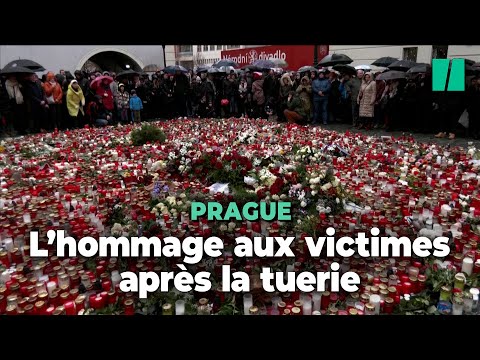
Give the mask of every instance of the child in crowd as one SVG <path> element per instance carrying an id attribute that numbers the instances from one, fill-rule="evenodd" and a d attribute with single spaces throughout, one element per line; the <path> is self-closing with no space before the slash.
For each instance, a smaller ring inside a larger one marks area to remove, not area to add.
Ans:
<path id="1" fill-rule="evenodd" d="M 141 122 L 141 111 L 143 108 L 143 104 L 142 100 L 138 97 L 135 90 L 132 90 L 130 99 L 129 104 L 130 109 L 132 114 L 132 122 L 137 122 L 137 123 Z"/>

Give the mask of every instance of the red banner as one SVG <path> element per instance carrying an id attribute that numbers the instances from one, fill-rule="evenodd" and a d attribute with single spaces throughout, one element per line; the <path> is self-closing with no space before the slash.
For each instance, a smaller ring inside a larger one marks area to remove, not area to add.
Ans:
<path id="1" fill-rule="evenodd" d="M 221 58 L 232 60 L 238 63 L 241 67 L 252 63 L 257 60 L 267 60 L 272 58 L 277 59 L 282 59 L 286 61 L 288 65 L 287 70 L 296 70 L 300 67 L 313 64 L 314 60 L 314 45 L 271 45 L 269 46 L 255 47 L 231 50 L 226 50 L 221 52 Z M 319 61 L 328 54 L 329 49 L 329 45 L 317 45 L 318 61 Z"/>

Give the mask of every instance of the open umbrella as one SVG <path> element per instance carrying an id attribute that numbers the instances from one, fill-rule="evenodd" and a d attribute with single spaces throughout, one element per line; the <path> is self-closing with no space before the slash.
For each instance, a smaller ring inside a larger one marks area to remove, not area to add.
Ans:
<path id="1" fill-rule="evenodd" d="M 114 81 L 112 77 L 108 76 L 100 76 L 92 80 L 92 81 L 90 85 L 91 88 L 95 90 L 96 89 L 97 89 L 99 85 L 104 81 L 102 80 L 107 80 L 109 84 L 113 82 Z"/>
<path id="2" fill-rule="evenodd" d="M 391 70 L 389 71 L 384 72 L 377 76 L 376 80 L 385 80 L 385 81 L 389 80 L 404 79 L 408 77 L 406 73 L 402 71 Z"/>
<path id="3" fill-rule="evenodd" d="M 357 71 L 356 68 L 353 67 L 349 65 L 341 64 L 339 64 L 332 67 L 333 69 L 341 73 L 352 75 L 355 75 Z"/>
<path id="4" fill-rule="evenodd" d="M 276 58 L 275 58 L 268 59 L 274 63 L 276 68 L 284 68 L 288 67 L 288 63 L 283 59 Z"/>
<path id="5" fill-rule="evenodd" d="M 253 64 L 253 65 L 258 67 L 259 68 L 264 69 L 268 69 L 275 68 L 276 67 L 274 63 L 270 60 L 256 60 Z"/>
<path id="6" fill-rule="evenodd" d="M 407 72 L 407 74 L 411 74 L 424 73 L 431 72 L 431 64 L 421 63 L 410 68 Z"/>
<path id="7" fill-rule="evenodd" d="M 220 72 L 219 69 L 212 67 L 208 69 L 207 72 L 207 73 L 211 74 L 214 73 L 218 73 Z"/>
<path id="8" fill-rule="evenodd" d="M 208 72 L 209 68 L 210 67 L 204 66 L 200 66 L 196 68 L 196 74 L 204 73 Z"/>
<path id="9" fill-rule="evenodd" d="M 239 64 L 234 61 L 227 59 L 224 59 L 220 60 L 211 66 L 218 68 L 225 66 L 230 66 L 235 68 L 239 67 Z"/>
<path id="10" fill-rule="evenodd" d="M 143 69 L 144 72 L 156 72 L 161 70 L 160 67 L 155 64 L 148 64 L 150 65 L 146 65 Z"/>
<path id="11" fill-rule="evenodd" d="M 372 70 L 370 66 L 368 65 L 359 65 L 355 66 L 355 69 L 358 70 L 370 71 Z"/>
<path id="12" fill-rule="evenodd" d="M 313 71 L 318 72 L 318 69 L 314 68 L 316 67 L 310 66 L 304 66 L 300 67 L 297 71 L 297 72 L 302 73 L 302 72 Z"/>
<path id="13" fill-rule="evenodd" d="M 252 64 L 247 64 L 249 65 L 245 65 L 240 69 L 244 70 L 257 71 L 262 71 L 262 68 L 261 68 L 257 66 Z"/>
<path id="14" fill-rule="evenodd" d="M 34 61 L 26 59 L 20 59 L 18 60 L 14 60 L 5 65 L 5 68 L 12 65 L 18 66 L 32 70 L 35 72 L 45 71 L 44 67 L 38 63 Z"/>
<path id="15" fill-rule="evenodd" d="M 140 73 L 135 71 L 131 69 L 130 69 L 123 71 L 117 74 L 117 77 L 130 76 L 136 75 L 140 75 Z"/>
<path id="16" fill-rule="evenodd" d="M 387 67 L 393 63 L 398 61 L 398 59 L 397 58 L 389 57 L 381 57 L 373 62 L 371 65 L 372 65 L 380 67 Z"/>
<path id="17" fill-rule="evenodd" d="M 417 63 L 412 61 L 406 60 L 399 60 L 389 65 L 388 67 L 390 70 L 405 71 L 406 71 L 418 64 Z"/>
<path id="18" fill-rule="evenodd" d="M 34 74 L 35 72 L 36 71 L 20 66 L 15 65 L 17 64 L 10 64 L 10 66 L 5 66 L 0 72 L 2 74 Z"/>
<path id="19" fill-rule="evenodd" d="M 184 72 L 182 73 L 187 73 L 188 71 L 187 69 L 182 66 L 178 65 L 173 65 L 175 66 L 168 66 L 162 70 L 164 71 L 164 72 L 169 74 L 173 74 L 177 71 Z"/>
<path id="20" fill-rule="evenodd" d="M 342 54 L 331 54 L 326 56 L 318 63 L 317 67 L 325 67 L 332 66 L 340 64 L 349 64 L 353 62 L 351 58 L 346 55 Z"/>
<path id="21" fill-rule="evenodd" d="M 218 69 L 218 72 L 223 73 L 230 73 L 231 71 L 235 71 L 234 67 L 232 66 L 222 66 L 216 69 Z"/>

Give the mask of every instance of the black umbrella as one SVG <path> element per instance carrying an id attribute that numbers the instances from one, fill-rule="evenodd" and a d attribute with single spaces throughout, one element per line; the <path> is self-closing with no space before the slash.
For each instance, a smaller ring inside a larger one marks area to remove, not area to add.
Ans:
<path id="1" fill-rule="evenodd" d="M 217 67 L 218 72 L 223 73 L 231 73 L 232 70 L 235 71 L 234 67 L 230 66 L 222 66 L 218 68 Z"/>
<path id="2" fill-rule="evenodd" d="M 188 71 L 187 69 L 182 66 L 178 65 L 173 65 L 175 66 L 168 66 L 162 70 L 164 71 L 164 72 L 169 74 L 173 74 L 177 71 L 184 72 L 182 73 L 187 73 Z"/>
<path id="3" fill-rule="evenodd" d="M 211 74 L 214 73 L 218 73 L 220 72 L 217 68 L 211 67 L 213 68 L 209 68 L 207 71 L 207 73 Z"/>
<path id="4" fill-rule="evenodd" d="M 466 65 L 468 65 L 473 66 L 475 63 L 475 61 L 468 59 L 464 59 Z"/>
<path id="5" fill-rule="evenodd" d="M 408 77 L 406 73 L 402 71 L 391 70 L 389 71 L 384 72 L 377 76 L 376 80 L 385 80 L 385 81 L 389 80 L 404 79 Z"/>
<path id="6" fill-rule="evenodd" d="M 355 75 L 357 71 L 353 66 L 342 64 L 337 65 L 333 66 L 333 70 L 339 71 L 341 73 L 353 75 Z"/>
<path id="7" fill-rule="evenodd" d="M 143 69 L 144 72 L 155 72 L 160 71 L 160 67 L 155 64 L 148 64 L 150 65 L 146 65 Z"/>
<path id="8" fill-rule="evenodd" d="M 261 69 L 269 69 L 274 68 L 276 67 L 274 62 L 270 60 L 257 60 L 252 64 L 255 66 Z"/>
<path id="9" fill-rule="evenodd" d="M 408 74 L 412 74 L 423 73 L 431 72 L 431 64 L 421 63 L 410 68 L 407 72 Z"/>
<path id="10" fill-rule="evenodd" d="M 372 65 L 380 67 L 387 67 L 393 63 L 398 61 L 398 59 L 397 58 L 389 57 L 381 57 L 373 62 L 371 65 Z"/>
<path id="11" fill-rule="evenodd" d="M 418 64 L 417 63 L 412 61 L 406 60 L 399 60 L 389 65 L 388 68 L 391 70 L 406 71 Z"/>
<path id="12" fill-rule="evenodd" d="M 314 68 L 316 67 L 310 66 L 303 66 L 301 67 L 296 71 L 300 73 L 310 71 L 318 72 L 318 69 Z"/>
<path id="13" fill-rule="evenodd" d="M 220 60 L 211 66 L 218 68 L 225 66 L 231 66 L 235 68 L 239 67 L 239 64 L 234 61 L 226 59 L 221 59 L 223 60 Z"/>
<path id="14" fill-rule="evenodd" d="M 209 68 L 210 67 L 204 66 L 199 66 L 198 68 L 197 66 L 196 73 L 197 74 L 204 73 L 208 72 Z"/>
<path id="15" fill-rule="evenodd" d="M 325 67 L 332 66 L 340 64 L 349 64 L 353 62 L 351 58 L 346 55 L 342 54 L 332 54 L 326 56 L 318 63 L 317 67 Z"/>
<path id="16" fill-rule="evenodd" d="M 46 70 L 43 66 L 36 62 L 31 60 L 25 59 L 20 59 L 18 60 L 14 60 L 5 65 L 5 69 L 6 68 L 10 66 L 18 66 L 32 70 L 35 72 L 45 71 Z"/>
<path id="17" fill-rule="evenodd" d="M 5 66 L 0 72 L 2 74 L 34 74 L 35 72 L 36 71 L 20 66 L 15 65 L 17 64 L 12 64 Z"/>
<path id="18" fill-rule="evenodd" d="M 129 69 L 124 71 L 123 71 L 117 74 L 117 77 L 129 76 L 140 75 L 140 73 L 135 71 L 131 69 Z"/>

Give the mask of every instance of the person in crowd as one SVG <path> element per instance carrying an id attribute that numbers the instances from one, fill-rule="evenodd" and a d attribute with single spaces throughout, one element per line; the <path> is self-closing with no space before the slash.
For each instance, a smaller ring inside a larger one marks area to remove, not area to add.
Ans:
<path id="1" fill-rule="evenodd" d="M 65 70 L 64 69 L 60 69 L 59 72 L 60 75 L 65 76 Z"/>
<path id="2" fill-rule="evenodd" d="M 373 128 L 376 129 L 380 127 L 384 126 L 385 122 L 384 121 L 384 103 L 382 103 L 382 99 L 387 99 L 384 96 L 386 85 L 386 81 L 376 78 L 375 80 L 376 88 L 376 94 L 374 110 L 374 123 Z"/>
<path id="3" fill-rule="evenodd" d="M 278 113 L 280 122 L 281 121 L 285 121 L 286 120 L 284 112 L 285 109 L 287 109 L 287 103 L 289 96 L 290 92 L 293 91 L 293 82 L 291 79 L 290 74 L 286 73 L 281 76 L 279 94 L 279 109 Z"/>
<path id="4" fill-rule="evenodd" d="M 173 116 L 174 110 L 173 105 L 174 107 L 173 88 L 174 84 L 173 80 L 173 76 L 166 73 L 162 76 L 164 76 L 163 81 L 161 85 L 160 90 L 162 101 L 162 106 L 163 110 L 162 114 L 165 118 L 169 118 Z"/>
<path id="5" fill-rule="evenodd" d="M 297 87 L 296 91 L 299 95 L 299 96 L 303 103 L 303 107 L 305 111 L 306 117 L 306 121 L 308 122 L 312 117 L 312 104 L 311 100 L 312 92 L 312 87 L 310 84 L 309 78 L 305 75 L 301 80 L 301 84 Z"/>
<path id="6" fill-rule="evenodd" d="M 61 108 L 63 101 L 63 91 L 62 87 L 58 82 L 53 72 L 47 72 L 46 82 L 43 83 L 43 87 L 49 108 L 48 107 L 49 119 L 49 124 L 48 129 L 59 128 L 63 127 L 61 125 L 63 118 L 62 108 Z M 61 75 L 60 79 L 63 77 Z"/>
<path id="7" fill-rule="evenodd" d="M 391 131 L 395 130 L 400 122 L 400 107 L 402 106 L 403 98 L 403 89 L 401 84 L 399 80 L 394 80 L 390 81 L 387 81 L 385 92 L 385 96 L 387 97 L 385 108 L 385 131 Z"/>
<path id="8" fill-rule="evenodd" d="M 359 120 L 360 124 L 358 128 L 360 129 L 364 128 L 369 129 L 371 128 L 374 115 L 374 109 L 376 98 L 376 84 L 371 73 L 366 73 L 363 77 L 363 81 L 359 92 L 357 101 L 359 105 Z"/>
<path id="9" fill-rule="evenodd" d="M 85 78 L 82 72 L 83 71 L 77 70 L 74 73 L 75 78 L 77 81 L 77 82 L 82 90 L 82 92 L 84 95 L 85 96 L 89 87 L 88 83 L 88 79 Z"/>
<path id="10" fill-rule="evenodd" d="M 77 80 L 71 80 L 68 88 L 66 100 L 68 112 L 70 119 L 70 123 L 65 127 L 69 128 L 72 127 L 77 128 L 82 125 L 82 121 L 84 114 L 85 98 L 82 89 Z"/>
<path id="11" fill-rule="evenodd" d="M 238 110 L 241 116 L 244 117 L 246 116 L 246 109 L 245 104 L 247 99 L 248 91 L 248 85 L 245 77 L 242 77 L 238 86 Z"/>
<path id="12" fill-rule="evenodd" d="M 201 109 L 201 113 L 206 117 L 215 117 L 216 113 L 215 112 L 215 105 L 217 94 L 217 89 L 214 80 L 214 75 L 209 72 L 207 79 L 203 85 L 203 95 L 201 101 L 200 107 Z"/>
<path id="13" fill-rule="evenodd" d="M 328 97 L 328 116 L 329 122 L 336 122 L 340 114 L 339 112 L 341 104 L 341 100 L 340 83 L 337 72 L 333 71 L 329 72 L 330 91 Z"/>
<path id="14" fill-rule="evenodd" d="M 298 73 L 295 73 L 293 82 L 294 84 L 293 86 L 295 90 L 296 89 L 301 85 L 301 74 L 297 72 Z"/>
<path id="15" fill-rule="evenodd" d="M 245 73 L 245 77 L 247 84 L 247 90 L 249 94 L 252 94 L 252 88 L 254 80 L 252 72 L 248 69 L 247 69 Z"/>
<path id="16" fill-rule="evenodd" d="M 12 111 L 13 106 L 6 88 L 2 81 L 0 81 L 0 119 L 1 129 L 0 136 L 4 137 L 6 136 L 10 136 L 14 135 L 14 128 L 13 126 L 14 120 L 13 109 Z"/>
<path id="17" fill-rule="evenodd" d="M 49 107 L 43 87 L 39 82 L 37 74 L 30 74 L 25 77 L 22 87 L 24 90 L 24 98 L 27 105 L 29 125 L 27 128 L 37 132 L 45 132 L 48 127 L 47 120 L 47 112 Z"/>
<path id="18" fill-rule="evenodd" d="M 417 112 L 416 118 L 417 124 L 417 130 L 423 133 L 431 131 L 432 111 L 432 90 L 431 86 L 432 82 L 431 75 L 432 74 L 422 73 L 417 76 L 417 103 L 415 107 L 415 111 Z"/>
<path id="19" fill-rule="evenodd" d="M 305 102 L 300 98 L 299 93 L 294 91 L 290 91 L 287 98 L 287 109 L 284 110 L 284 115 L 289 123 L 297 123 L 306 122 L 308 119 L 308 114 L 305 110 Z"/>
<path id="20" fill-rule="evenodd" d="M 188 90 L 189 86 L 189 82 L 187 76 L 180 71 L 177 70 L 175 74 L 174 81 L 174 92 L 173 90 L 174 96 L 175 108 L 176 116 L 182 117 L 186 116 L 186 97 Z"/>
<path id="21" fill-rule="evenodd" d="M 225 98 L 229 101 L 228 107 L 226 112 L 228 116 L 235 116 L 238 110 L 236 102 L 238 91 L 238 85 L 235 78 L 234 74 L 230 74 L 225 77 L 224 83 L 224 94 Z"/>
<path id="22" fill-rule="evenodd" d="M 265 100 L 265 96 L 263 88 L 264 80 L 261 73 L 255 71 L 254 76 L 254 81 L 252 87 L 252 98 L 255 108 L 255 117 L 265 117 L 264 110 Z"/>
<path id="23" fill-rule="evenodd" d="M 437 92 L 437 99 L 435 102 L 439 105 L 440 113 L 440 132 L 435 135 L 436 138 L 442 138 L 447 137 L 451 140 L 455 139 L 456 135 L 455 134 L 459 119 L 461 115 L 465 108 L 465 106 L 462 92 L 452 91 L 445 91 L 443 92 Z"/>
<path id="24" fill-rule="evenodd" d="M 312 124 L 314 125 L 319 124 L 320 117 L 324 125 L 328 125 L 328 105 L 330 92 L 331 88 L 331 84 L 329 80 L 325 77 L 325 72 L 321 71 L 318 75 L 318 78 L 314 75 L 314 79 L 312 84 L 313 100 L 314 109 L 313 120 Z M 312 74 L 315 74 L 313 71 Z"/>
<path id="25" fill-rule="evenodd" d="M 96 95 L 93 101 L 89 103 L 89 105 L 87 110 L 87 114 L 90 119 L 90 123 L 100 127 L 106 127 L 112 119 L 112 113 L 106 109 L 103 103 L 104 96 Z"/>
<path id="26" fill-rule="evenodd" d="M 353 126 L 357 126 L 358 119 L 359 115 L 358 95 L 362 84 L 362 80 L 364 75 L 364 70 L 358 70 L 356 74 L 357 76 L 350 77 L 345 83 L 345 86 L 351 102 L 352 124 Z"/>
<path id="27" fill-rule="evenodd" d="M 113 82 L 110 83 L 110 88 L 112 93 L 114 109 L 112 111 L 113 116 L 113 120 L 116 121 L 119 119 L 118 116 L 118 107 L 117 109 L 118 101 L 118 86 L 119 82 L 116 78 L 116 73 L 112 72 L 110 76 L 113 78 Z"/>
<path id="28" fill-rule="evenodd" d="M 199 107 L 203 94 L 203 87 L 202 80 L 200 76 L 195 76 L 195 78 L 192 84 L 191 97 L 192 97 L 191 101 L 192 105 L 192 116 L 197 117 L 199 116 Z"/>
<path id="29" fill-rule="evenodd" d="M 143 104 L 142 100 L 138 97 L 135 90 L 131 90 L 131 96 L 129 102 L 129 107 L 131 111 L 132 121 L 138 123 L 142 122 L 141 121 L 141 110 L 143 110 Z"/>
<path id="30" fill-rule="evenodd" d="M 110 87 L 110 82 L 105 77 L 100 84 L 98 86 L 96 90 L 96 95 L 98 95 L 102 97 L 102 103 L 106 110 L 111 113 L 114 109 L 114 102 L 113 95 L 112 91 Z"/>
<path id="31" fill-rule="evenodd" d="M 130 97 L 129 93 L 125 90 L 125 85 L 121 82 L 118 87 L 117 100 L 117 105 L 118 117 L 122 123 L 128 123 L 129 121 L 129 111 Z"/>
<path id="32" fill-rule="evenodd" d="M 5 89 L 9 99 L 10 106 L 8 110 L 4 110 L 4 114 L 7 123 L 12 125 L 16 132 L 21 134 L 25 133 L 28 127 L 25 121 L 25 112 L 24 97 L 21 89 L 21 85 L 18 81 L 16 75 L 10 74 L 5 82 Z"/>
<path id="33" fill-rule="evenodd" d="M 404 131 L 408 131 L 417 125 L 416 113 L 415 109 L 418 103 L 416 83 L 414 78 L 409 78 L 405 86 L 404 91 L 404 103 L 401 109 L 402 111 L 401 115 L 402 121 L 402 125 L 400 130 Z"/>
<path id="34" fill-rule="evenodd" d="M 480 78 L 476 75 L 472 80 L 470 85 L 467 89 L 466 94 L 467 98 L 466 100 L 468 116 L 469 116 L 469 125 L 468 127 L 470 135 L 477 141 L 480 137 L 480 82 L 479 84 Z"/>
<path id="35" fill-rule="evenodd" d="M 271 109 L 276 109 L 276 105 L 278 97 L 280 84 L 277 78 L 275 71 L 271 68 L 264 80 L 263 89 L 266 101 Z"/>

